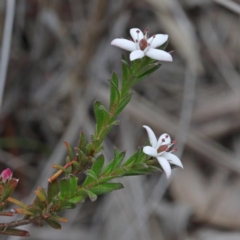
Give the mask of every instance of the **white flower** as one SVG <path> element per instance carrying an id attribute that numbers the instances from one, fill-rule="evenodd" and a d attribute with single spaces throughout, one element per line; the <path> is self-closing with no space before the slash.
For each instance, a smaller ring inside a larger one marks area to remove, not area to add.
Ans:
<path id="1" fill-rule="evenodd" d="M 147 131 L 151 146 L 146 146 L 142 149 L 144 153 L 153 157 L 156 157 L 159 163 L 166 174 L 167 178 L 169 178 L 171 174 L 171 168 L 170 163 L 182 168 L 183 168 L 183 166 L 179 158 L 175 155 L 170 152 L 175 151 L 176 150 L 169 151 L 169 149 L 172 145 L 176 143 L 176 141 L 172 142 L 171 143 L 171 139 L 169 135 L 165 133 L 160 136 L 158 140 L 157 139 L 154 133 L 150 127 L 144 125 L 143 127 L 147 130 Z"/>
<path id="2" fill-rule="evenodd" d="M 131 30 L 130 28 L 130 33 L 133 40 L 133 41 L 125 39 L 120 38 L 114 39 L 111 43 L 111 45 L 113 45 L 128 51 L 131 51 L 130 58 L 131 61 L 142 58 L 147 55 L 150 58 L 160 61 L 165 61 L 170 62 L 172 61 L 172 57 L 168 52 L 161 50 L 155 48 L 157 48 L 165 43 L 168 39 L 168 35 L 164 34 L 158 34 L 154 35 L 150 38 L 148 38 L 148 29 L 144 30 L 144 35 L 141 30 L 137 28 L 132 28 Z"/>

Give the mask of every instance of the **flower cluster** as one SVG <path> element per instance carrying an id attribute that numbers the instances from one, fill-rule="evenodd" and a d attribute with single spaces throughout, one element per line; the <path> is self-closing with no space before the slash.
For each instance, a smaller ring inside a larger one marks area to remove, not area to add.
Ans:
<path id="1" fill-rule="evenodd" d="M 131 30 L 130 28 L 130 34 L 132 38 L 132 41 L 130 40 L 120 38 L 114 39 L 111 43 L 111 45 L 113 45 L 128 51 L 131 51 L 130 58 L 131 62 L 132 61 L 136 59 L 140 59 L 146 56 L 155 60 L 171 62 L 172 60 L 172 56 L 167 52 L 159 49 L 155 49 L 157 48 L 164 44 L 168 39 L 168 35 L 164 34 L 158 34 L 151 36 L 153 37 L 148 38 L 148 34 L 149 32 L 147 28 L 144 32 L 144 35 L 140 29 L 136 28 L 132 28 Z"/>
<path id="2" fill-rule="evenodd" d="M 154 157 L 156 157 L 159 163 L 166 174 L 167 178 L 169 178 L 171 174 L 171 164 L 175 165 L 179 167 L 183 168 L 183 166 L 179 158 L 175 155 L 170 152 L 172 152 L 176 150 L 177 149 L 174 149 L 170 151 L 170 149 L 175 143 L 176 145 L 176 141 L 171 142 L 171 140 L 170 136 L 166 133 L 162 134 L 159 138 L 158 141 L 154 133 L 151 128 L 145 125 L 143 126 L 147 131 L 148 135 L 151 146 L 146 146 L 143 148 L 143 152 L 148 155 Z"/>

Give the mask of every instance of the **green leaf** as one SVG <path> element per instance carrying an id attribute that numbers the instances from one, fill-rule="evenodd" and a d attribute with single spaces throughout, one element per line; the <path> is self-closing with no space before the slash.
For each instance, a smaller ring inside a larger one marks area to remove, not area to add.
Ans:
<path id="1" fill-rule="evenodd" d="M 118 122 L 120 121 L 116 120 L 110 123 L 110 124 L 105 127 L 101 133 L 101 135 L 99 139 L 100 142 L 102 142 L 105 138 L 107 134 L 108 134 L 112 127 L 112 126 L 117 125 L 120 123 Z"/>
<path id="2" fill-rule="evenodd" d="M 28 209 L 28 206 L 27 206 L 22 202 L 14 198 L 10 197 L 6 200 L 8 200 L 8 202 L 10 202 L 14 203 L 19 206 L 25 209 Z"/>
<path id="3" fill-rule="evenodd" d="M 10 196 L 18 184 L 18 179 L 13 178 L 9 180 L 6 184 L 4 188 L 4 195 L 3 195 L 1 200 L 4 201 Z"/>
<path id="4" fill-rule="evenodd" d="M 101 174 L 102 175 L 106 175 L 111 173 L 120 165 L 123 160 L 125 156 L 125 152 L 123 152 L 119 154 L 118 150 L 116 148 L 114 154 L 114 159 L 108 164 Z"/>
<path id="5" fill-rule="evenodd" d="M 95 172 L 92 170 L 90 169 L 85 172 L 87 176 L 87 177 L 84 182 L 82 186 L 84 187 L 85 186 L 93 182 L 96 182 L 97 180 L 97 176 Z"/>
<path id="6" fill-rule="evenodd" d="M 124 96 L 124 97 L 118 105 L 115 111 L 115 115 L 117 116 L 126 106 L 130 101 L 132 96 L 132 93 L 129 93 Z"/>
<path id="7" fill-rule="evenodd" d="M 144 78 L 148 76 L 154 72 L 159 68 L 160 68 L 161 64 L 152 64 L 150 65 L 149 65 L 142 69 L 141 70 L 138 74 L 137 78 L 134 82 L 134 84 L 135 84 Z"/>
<path id="8" fill-rule="evenodd" d="M 97 158 L 93 164 L 91 168 L 91 170 L 95 172 L 96 176 L 98 176 L 104 164 L 104 160 L 105 160 L 103 155 L 101 153 L 101 155 L 97 157 Z"/>
<path id="9" fill-rule="evenodd" d="M 44 219 L 52 228 L 57 229 L 61 229 L 61 225 L 56 221 L 51 218 L 48 218 Z"/>
<path id="10" fill-rule="evenodd" d="M 143 168 L 131 169 L 127 171 L 126 172 L 124 175 L 125 176 L 142 175 L 150 174 L 152 173 L 161 171 L 160 170 L 160 169 L 156 167 L 152 166 L 148 166 L 148 168 L 143 167 L 145 168 Z"/>
<path id="11" fill-rule="evenodd" d="M 141 147 L 138 152 L 137 157 L 135 159 L 134 164 L 142 163 L 146 161 L 149 157 L 149 156 L 144 153 Z"/>
<path id="12" fill-rule="evenodd" d="M 112 78 L 110 84 L 111 82 L 110 93 L 110 109 L 114 108 L 117 104 L 118 103 L 120 98 L 120 94 L 118 88 L 118 77 L 116 73 L 115 72 L 112 74 Z"/>
<path id="13" fill-rule="evenodd" d="M 64 178 L 60 181 L 60 192 L 63 199 L 68 199 L 69 195 L 69 184 L 68 179 Z"/>
<path id="14" fill-rule="evenodd" d="M 30 236 L 29 232 L 24 230 L 12 228 L 7 228 L 3 230 L 0 230 L 0 234 L 12 236 L 22 236 L 20 237 Z"/>
<path id="15" fill-rule="evenodd" d="M 70 159 L 71 162 L 74 158 L 74 155 L 71 147 L 68 142 L 64 142 L 65 145 L 68 151 L 68 155 Z"/>
<path id="16" fill-rule="evenodd" d="M 71 200 L 70 198 L 68 202 L 71 203 L 76 204 L 80 203 L 84 201 L 84 197 L 82 196 L 75 196 L 77 197 L 73 197 Z"/>
<path id="17" fill-rule="evenodd" d="M 138 72 L 139 68 L 141 67 L 142 59 L 137 59 L 131 62 L 131 68 L 133 72 L 134 73 Z"/>
<path id="18" fill-rule="evenodd" d="M 46 206 L 47 204 L 47 196 L 45 191 L 44 188 L 43 189 L 40 185 L 37 189 L 37 190 L 34 191 L 38 198 L 43 204 L 44 205 Z"/>
<path id="19" fill-rule="evenodd" d="M 102 184 L 101 184 L 97 186 L 91 188 L 90 191 L 91 191 L 95 194 L 97 195 L 104 194 L 110 192 L 114 190 L 116 190 L 120 189 L 124 187 L 121 183 L 104 183 Z"/>
<path id="20" fill-rule="evenodd" d="M 92 202 L 96 200 L 97 199 L 97 195 L 91 191 L 89 190 L 84 189 L 84 191 L 85 191 Z"/>
<path id="21" fill-rule="evenodd" d="M 68 167 L 67 169 L 60 165 L 56 164 L 52 165 L 52 168 L 55 168 L 61 170 L 65 173 L 68 174 L 69 172 L 70 174 L 69 169 Z"/>
<path id="22" fill-rule="evenodd" d="M 130 67 L 127 62 L 127 60 L 123 54 L 122 57 L 122 61 L 121 59 L 122 65 L 122 75 L 123 73 L 122 80 L 122 86 L 124 86 L 126 82 L 127 82 L 132 74 L 132 71 Z"/>
<path id="23" fill-rule="evenodd" d="M 101 131 L 103 126 L 109 122 L 110 120 L 110 116 L 108 112 L 104 106 L 103 106 L 101 102 L 97 101 L 94 104 L 94 110 L 96 121 L 96 134 L 98 135 Z"/>
<path id="24" fill-rule="evenodd" d="M 57 178 L 56 180 L 50 183 L 51 182 L 48 182 L 48 186 L 47 193 L 48 204 L 52 202 L 53 198 L 58 194 L 59 190 L 59 182 Z"/>
<path id="25" fill-rule="evenodd" d="M 132 165 L 135 161 L 137 157 L 137 156 L 139 153 L 139 151 L 135 152 L 123 165 L 123 166 L 127 166 Z"/>
<path id="26" fill-rule="evenodd" d="M 78 184 L 78 178 L 73 175 L 69 175 L 69 180 L 68 178 L 69 184 L 69 198 L 72 198 L 75 194 L 77 190 Z"/>
<path id="27" fill-rule="evenodd" d="M 80 163 L 75 161 L 73 161 L 72 166 L 72 170 L 75 174 L 78 170 L 79 172 L 80 167 Z"/>
<path id="28" fill-rule="evenodd" d="M 83 132 L 81 130 L 80 135 L 80 137 L 78 145 L 78 147 L 85 155 L 88 154 L 87 151 L 86 147 L 87 145 L 87 141 L 85 136 Z"/>
<path id="29" fill-rule="evenodd" d="M 122 87 L 121 92 L 121 96 L 122 98 L 125 97 L 125 94 L 126 96 L 129 90 L 134 84 L 136 81 L 137 77 L 138 76 L 134 75 L 130 77 L 127 82 L 126 81 Z"/>
<path id="30" fill-rule="evenodd" d="M 73 203 L 69 201 L 68 202 L 63 204 L 59 210 L 60 211 L 66 209 L 72 209 L 76 208 L 76 204 Z"/>

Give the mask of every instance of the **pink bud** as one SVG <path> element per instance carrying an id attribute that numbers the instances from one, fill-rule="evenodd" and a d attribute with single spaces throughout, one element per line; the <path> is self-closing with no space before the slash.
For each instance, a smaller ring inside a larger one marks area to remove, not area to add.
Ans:
<path id="1" fill-rule="evenodd" d="M 4 170 L 4 172 L 3 170 L 1 174 L 2 182 L 6 182 L 8 180 L 12 178 L 12 173 L 10 169 L 8 168 Z"/>

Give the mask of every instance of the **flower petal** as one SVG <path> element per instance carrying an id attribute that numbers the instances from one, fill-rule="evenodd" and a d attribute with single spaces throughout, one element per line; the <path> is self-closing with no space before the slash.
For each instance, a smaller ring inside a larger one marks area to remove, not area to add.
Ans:
<path id="1" fill-rule="evenodd" d="M 157 148 L 156 146 L 157 150 L 161 145 L 169 145 L 171 142 L 171 136 L 170 138 L 169 134 L 166 133 L 162 134 L 159 138 L 157 144 Z"/>
<path id="2" fill-rule="evenodd" d="M 145 146 L 143 149 L 143 152 L 148 155 L 150 156 L 157 157 L 158 155 L 157 150 L 154 148 L 149 146 Z"/>
<path id="3" fill-rule="evenodd" d="M 157 159 L 159 162 L 161 166 L 166 174 L 167 178 L 169 178 L 171 174 L 171 168 L 169 162 L 163 157 L 157 157 Z"/>
<path id="4" fill-rule="evenodd" d="M 165 43 L 168 39 L 168 35 L 166 34 L 158 34 L 154 35 L 146 41 L 150 44 L 150 45 L 152 48 L 156 48 L 160 46 Z"/>
<path id="5" fill-rule="evenodd" d="M 142 50 L 136 50 L 132 52 L 131 52 L 130 56 L 130 60 L 133 61 L 133 60 L 143 58 L 145 54 L 144 53 Z"/>
<path id="6" fill-rule="evenodd" d="M 149 49 L 146 53 L 146 55 L 150 58 L 160 61 L 164 61 L 171 62 L 172 60 L 172 56 L 167 52 L 162 50 L 150 48 Z"/>
<path id="7" fill-rule="evenodd" d="M 144 36 L 141 30 L 137 28 L 132 28 L 131 30 L 130 28 L 130 33 L 132 38 L 135 43 L 137 39 L 138 40 L 138 44 L 143 37 L 144 39 Z"/>
<path id="8" fill-rule="evenodd" d="M 136 44 L 134 42 L 130 41 L 131 40 L 116 38 L 118 39 L 114 39 L 111 43 L 111 45 L 113 45 L 128 51 L 132 51 L 136 50 Z"/>
<path id="9" fill-rule="evenodd" d="M 170 163 L 182 168 L 183 168 L 183 166 L 181 160 L 175 155 L 174 154 L 165 152 L 163 155 L 163 157 L 165 157 Z"/>
<path id="10" fill-rule="evenodd" d="M 149 139 L 151 146 L 157 150 L 156 147 L 157 149 L 157 139 L 154 133 L 151 128 L 145 125 L 142 126 L 147 130 L 147 131 Z"/>

